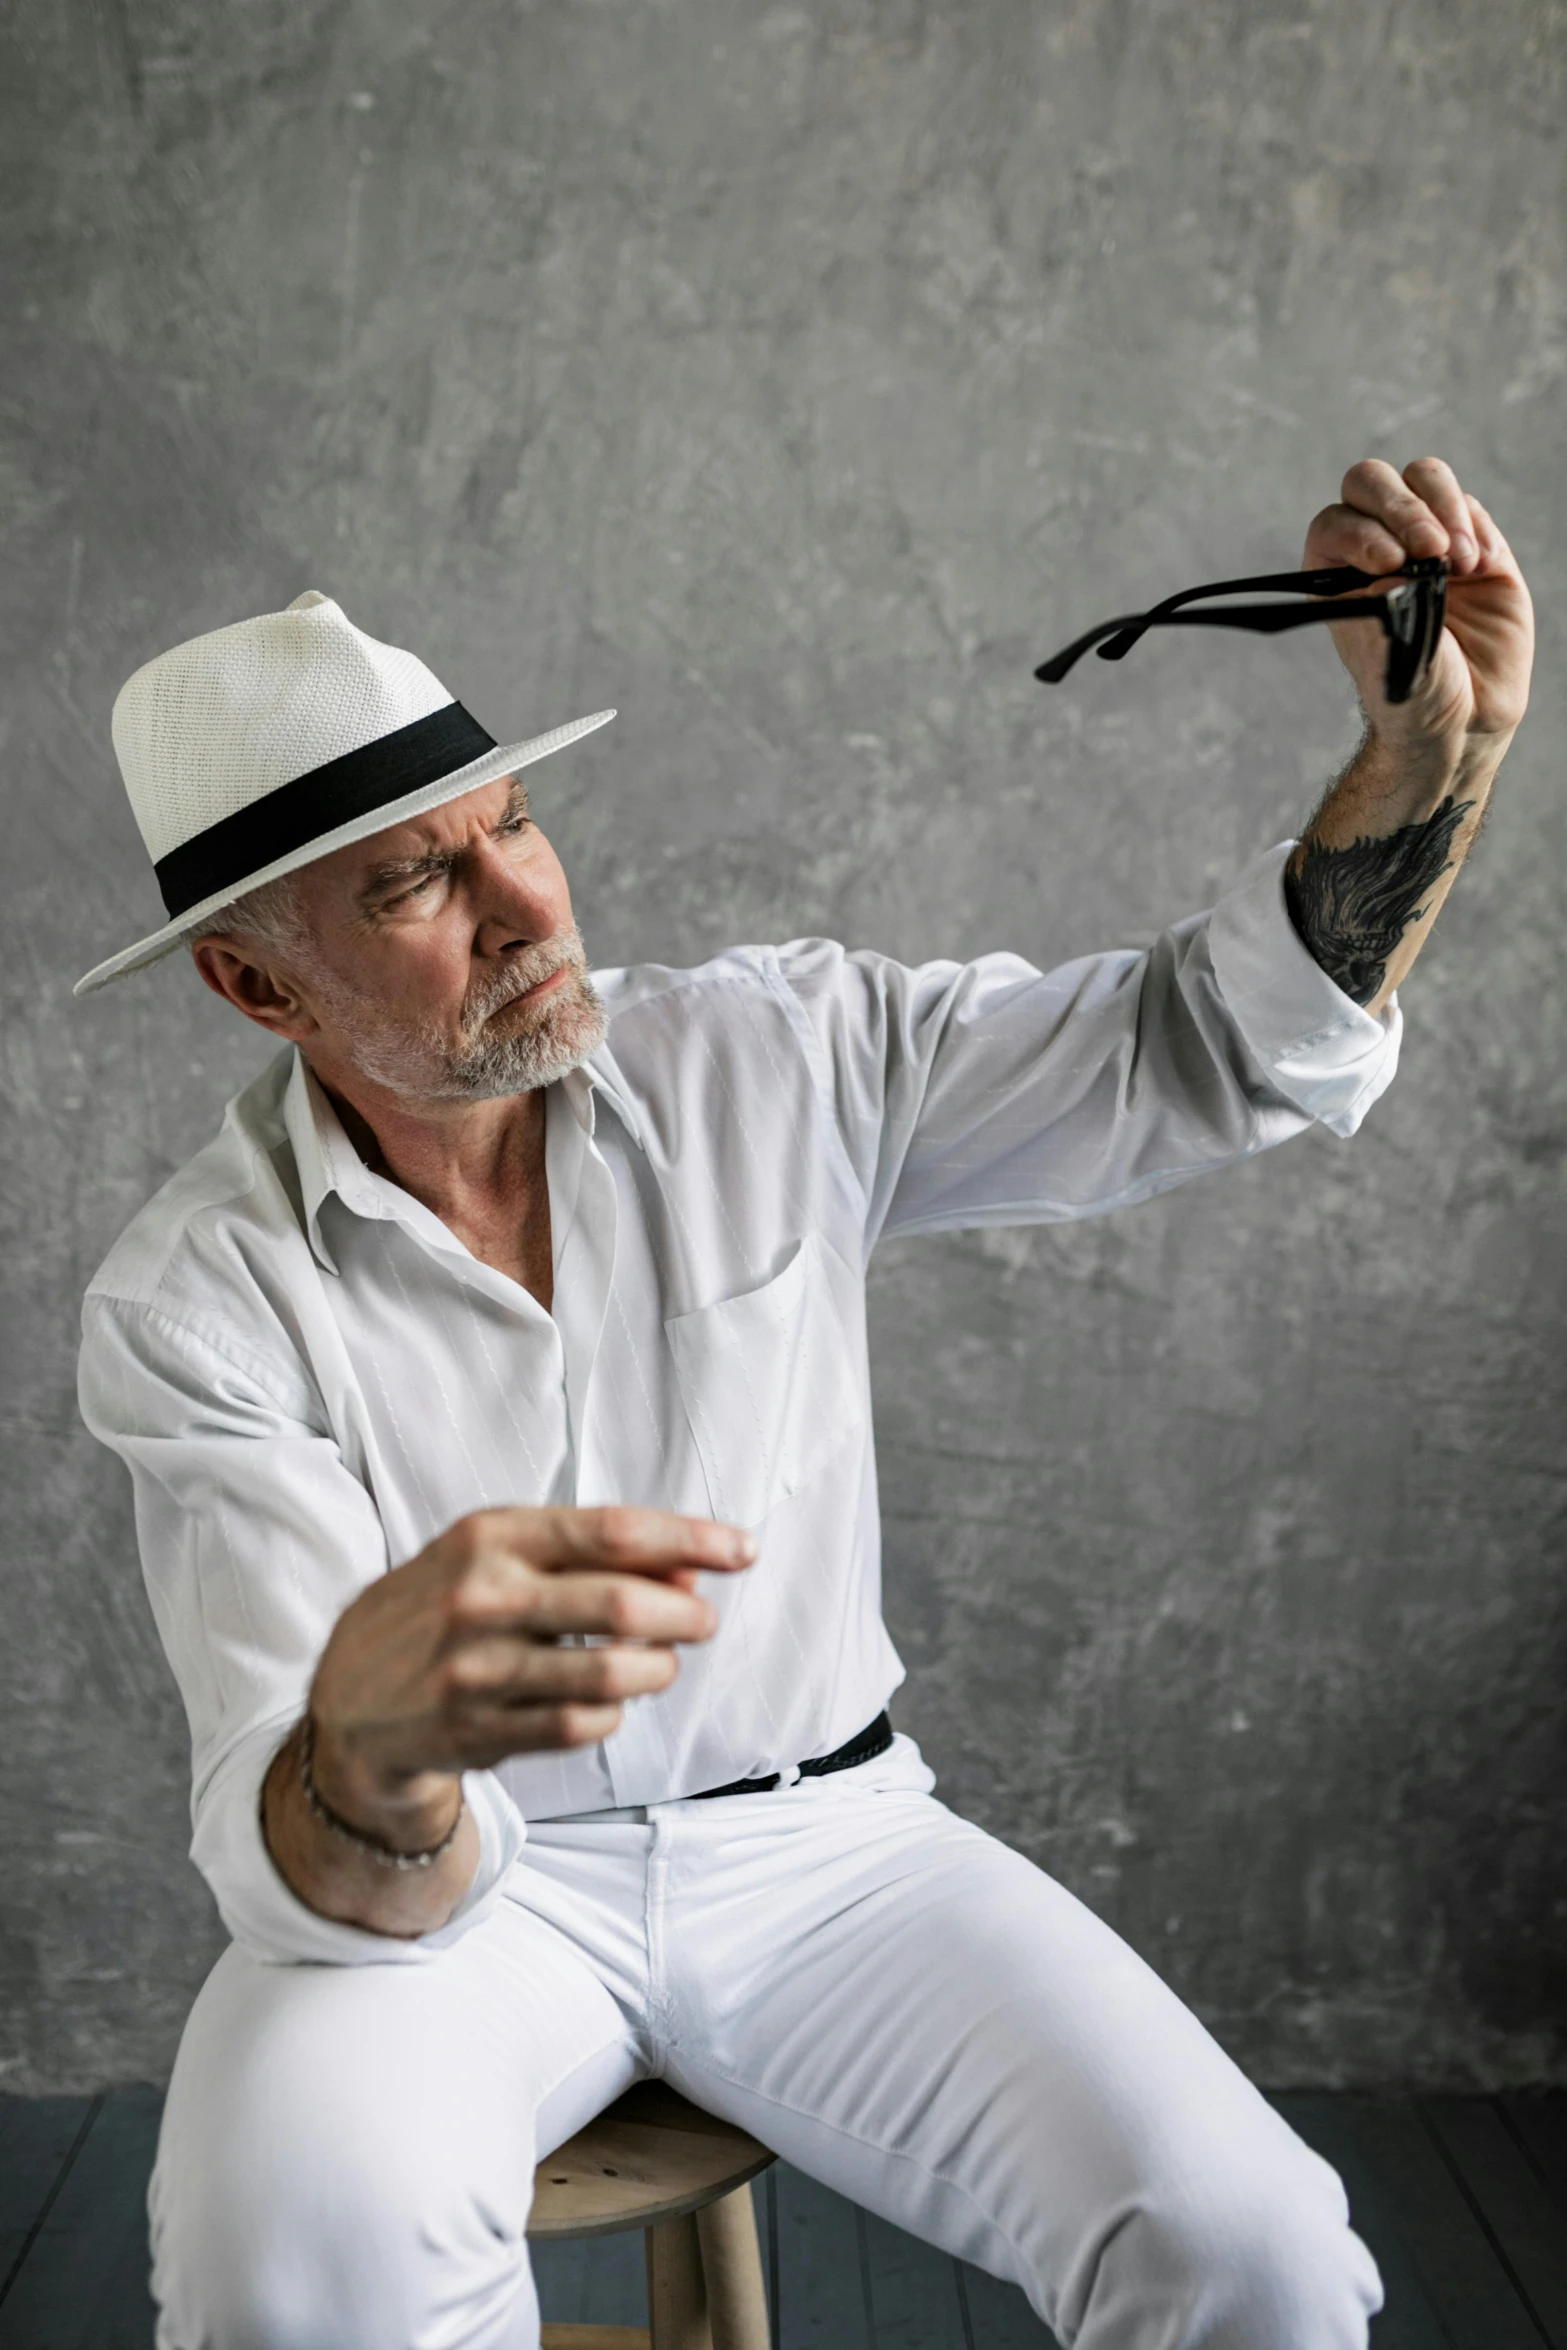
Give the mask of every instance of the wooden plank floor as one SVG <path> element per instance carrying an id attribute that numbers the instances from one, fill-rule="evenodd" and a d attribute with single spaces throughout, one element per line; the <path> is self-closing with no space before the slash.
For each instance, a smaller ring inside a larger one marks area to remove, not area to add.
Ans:
<path id="1" fill-rule="evenodd" d="M 1494 2098 L 1291 2095 L 1274 2100 L 1288 2119 L 1344 2176 L 1357 2226 L 1379 2261 L 1389 2304 L 1372 2329 L 1377 2350 L 1567 2350 L 1567 2094 Z M 129 2089 L 96 2098 L 0 2099 L 0 2350 L 151 2350 L 152 2313 L 146 2285 L 145 2194 L 162 2100 L 152 2090 Z M 1053 2340 L 1016 2290 L 936 2252 L 779 2163 L 755 2184 L 776 2350 L 1052 2350 Z M 535 2247 L 541 2300 L 546 2318 L 606 2324 L 645 2323 L 640 2236 L 632 2235 Z"/>

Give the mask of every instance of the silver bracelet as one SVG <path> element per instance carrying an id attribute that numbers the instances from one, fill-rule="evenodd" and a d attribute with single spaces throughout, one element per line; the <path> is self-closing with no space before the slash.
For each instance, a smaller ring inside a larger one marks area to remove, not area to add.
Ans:
<path id="1" fill-rule="evenodd" d="M 430 1867 L 452 1847 L 465 1814 L 466 1801 L 459 1782 L 460 1798 L 458 1811 L 448 1831 L 437 1844 L 421 1850 L 403 1851 L 369 1832 L 357 1828 L 334 1811 L 315 1787 L 312 1769 L 315 1728 L 313 1716 L 306 1714 L 300 1742 L 300 1784 L 309 1810 L 327 1829 L 381 1865 L 403 1871 Z"/>

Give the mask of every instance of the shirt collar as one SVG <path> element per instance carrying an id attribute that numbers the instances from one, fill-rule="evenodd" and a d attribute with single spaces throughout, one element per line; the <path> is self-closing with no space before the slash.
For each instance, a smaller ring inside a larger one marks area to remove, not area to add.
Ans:
<path id="1" fill-rule="evenodd" d="M 295 1160 L 307 1233 L 313 1253 L 326 1270 L 336 1275 L 338 1269 L 321 1232 L 320 1211 L 326 1198 L 334 1193 L 352 1213 L 382 1220 L 392 1213 L 384 1191 L 357 1153 L 325 1091 L 297 1047 L 283 1102 L 283 1121 Z M 590 1141 L 594 1137 L 598 1094 L 611 1105 L 634 1144 L 644 1146 L 629 1091 L 612 1055 L 605 1049 L 557 1082 L 573 1116 Z"/>
<path id="2" fill-rule="evenodd" d="M 569 1086 L 573 1078 L 584 1080 L 588 1114 L 586 1123 L 590 1136 L 594 1130 L 593 1109 L 595 1097 L 601 1096 L 615 1112 L 632 1142 L 640 1149 L 646 1149 L 631 1091 L 613 1055 L 606 1044 L 564 1082 Z"/>
<path id="3" fill-rule="evenodd" d="M 368 1171 L 353 1147 L 327 1095 L 297 1047 L 283 1105 L 283 1122 L 294 1156 L 307 1235 L 314 1254 L 326 1270 L 335 1274 L 338 1269 L 321 1233 L 319 1218 L 324 1199 L 335 1193 L 353 1212 L 376 1217 L 386 1212 L 370 1190 Z"/>

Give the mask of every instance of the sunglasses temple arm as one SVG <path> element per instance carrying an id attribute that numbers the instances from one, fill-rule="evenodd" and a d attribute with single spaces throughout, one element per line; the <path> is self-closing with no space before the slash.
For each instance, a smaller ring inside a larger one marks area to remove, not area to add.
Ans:
<path id="1" fill-rule="evenodd" d="M 1407 702 L 1416 683 L 1428 671 L 1441 630 L 1441 612 L 1429 613 L 1422 627 L 1418 608 L 1400 602 L 1397 590 L 1389 594 L 1299 605 L 1256 605 L 1229 610 L 1176 611 L 1147 616 L 1153 625 L 1208 626 L 1276 634 L 1315 623 L 1376 618 L 1388 643 L 1383 692 L 1391 705 Z"/>
<path id="2" fill-rule="evenodd" d="M 1216 627 L 1259 633 L 1281 633 L 1308 625 L 1352 619 L 1378 619 L 1390 634 L 1389 603 L 1385 596 L 1357 597 L 1332 605 L 1261 604 L 1224 611 L 1164 611 L 1141 616 L 1148 626 Z"/>
<path id="3" fill-rule="evenodd" d="M 1324 597 L 1335 597 L 1372 585 L 1373 575 L 1348 565 L 1312 571 L 1266 575 L 1217 582 L 1183 591 L 1162 601 L 1134 624 L 1128 624 L 1099 647 L 1100 659 L 1119 660 L 1125 657 L 1147 626 L 1156 624 L 1159 616 L 1206 597 L 1238 593 L 1290 591 Z"/>
<path id="4" fill-rule="evenodd" d="M 1349 618 L 1378 618 L 1386 631 L 1389 626 L 1387 597 L 1379 596 L 1325 604 L 1262 604 L 1225 611 L 1193 611 L 1175 608 L 1174 600 L 1141 614 L 1121 616 L 1089 631 L 1034 670 L 1039 682 L 1059 683 L 1086 652 L 1103 641 L 1126 633 L 1133 644 L 1147 628 L 1159 626 L 1217 627 L 1261 633 L 1276 633 L 1311 624 Z"/>
<path id="5" fill-rule="evenodd" d="M 1080 658 L 1102 640 L 1143 622 L 1148 616 L 1140 614 L 1128 614 L 1112 619 L 1089 630 L 1036 668 L 1034 674 L 1038 682 L 1059 683 L 1076 664 Z"/>

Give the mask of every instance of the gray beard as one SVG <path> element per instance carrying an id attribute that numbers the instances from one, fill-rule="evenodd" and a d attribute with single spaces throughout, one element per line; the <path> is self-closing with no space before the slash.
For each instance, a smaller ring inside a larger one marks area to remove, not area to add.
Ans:
<path id="1" fill-rule="evenodd" d="M 604 1042 L 608 1016 L 588 973 L 580 933 L 574 928 L 518 953 L 492 984 L 467 999 L 458 1044 L 439 1023 L 400 1022 L 335 974 L 312 973 L 313 990 L 339 1030 L 347 1056 L 362 1075 L 393 1093 L 428 1099 L 484 1100 L 510 1097 L 548 1085 L 591 1057 Z M 565 964 L 571 974 L 541 1005 L 532 1021 L 505 1034 L 485 1035 L 485 1025 L 510 1002 Z"/>

